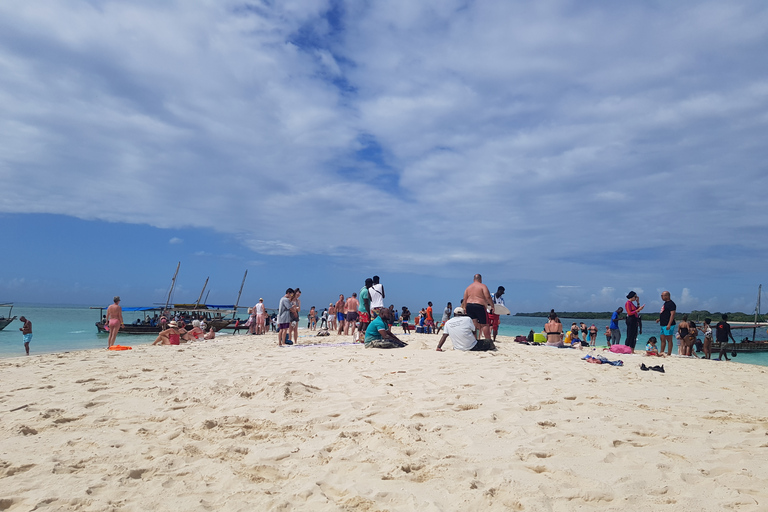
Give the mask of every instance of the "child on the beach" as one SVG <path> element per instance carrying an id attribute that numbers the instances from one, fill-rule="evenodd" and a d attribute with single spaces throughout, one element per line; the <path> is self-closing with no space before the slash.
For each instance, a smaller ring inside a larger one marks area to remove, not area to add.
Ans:
<path id="1" fill-rule="evenodd" d="M 611 333 L 610 326 L 607 326 L 604 334 L 605 334 L 607 344 L 610 346 L 611 342 Z"/>
<path id="2" fill-rule="evenodd" d="M 646 356 L 657 356 L 664 357 L 665 354 L 659 353 L 657 346 L 657 337 L 650 337 L 646 346 Z"/>

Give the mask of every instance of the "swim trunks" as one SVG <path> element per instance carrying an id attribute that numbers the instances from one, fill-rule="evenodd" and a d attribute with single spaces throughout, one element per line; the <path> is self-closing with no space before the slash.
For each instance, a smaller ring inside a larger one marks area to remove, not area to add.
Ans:
<path id="1" fill-rule="evenodd" d="M 488 313 L 487 315 L 488 319 L 488 322 L 491 328 L 498 328 L 500 324 L 500 316 L 492 313 Z"/>
<path id="2" fill-rule="evenodd" d="M 346 320 L 349 322 L 353 322 L 357 321 L 358 315 L 358 313 L 356 312 L 349 312 L 347 313 L 346 314 Z"/>
<path id="3" fill-rule="evenodd" d="M 475 320 L 477 320 L 480 325 L 484 325 L 487 324 L 487 320 L 486 309 L 484 305 L 473 303 L 468 303 L 466 306 L 466 312 L 469 317 Z"/>
<path id="4" fill-rule="evenodd" d="M 280 323 L 278 326 L 280 330 L 287 329 L 290 327 L 290 323 Z"/>
<path id="5" fill-rule="evenodd" d="M 358 313 L 359 317 L 359 321 L 362 323 L 369 323 L 370 321 L 370 317 L 368 313 L 366 312 L 360 312 Z"/>
<path id="6" fill-rule="evenodd" d="M 338 312 L 337 313 L 337 321 L 339 322 L 343 322 L 345 319 L 345 317 L 344 313 Z"/>
<path id="7" fill-rule="evenodd" d="M 495 348 L 493 345 L 491 340 L 483 339 L 478 340 L 474 347 L 469 350 L 471 351 L 487 351 L 492 350 Z"/>
<path id="8" fill-rule="evenodd" d="M 662 336 L 674 336 L 675 332 L 676 325 L 673 325 L 669 328 L 662 326 L 660 330 Z"/>
<path id="9" fill-rule="evenodd" d="M 28 333 L 30 334 L 24 334 L 23 337 L 23 343 L 28 343 L 32 341 L 32 333 Z"/>

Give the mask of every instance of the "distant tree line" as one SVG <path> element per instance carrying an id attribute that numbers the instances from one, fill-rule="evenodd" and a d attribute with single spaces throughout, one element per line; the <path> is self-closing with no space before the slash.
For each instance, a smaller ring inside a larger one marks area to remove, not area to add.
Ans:
<path id="1" fill-rule="evenodd" d="M 557 311 L 558 316 L 562 318 L 583 319 L 610 319 L 614 311 L 606 312 L 577 312 Z M 704 310 L 693 310 L 687 313 L 690 319 L 696 321 L 702 321 L 706 318 L 710 318 L 714 322 L 719 321 L 723 313 L 719 312 L 711 312 Z M 727 312 L 729 321 L 740 322 L 750 322 L 754 321 L 755 317 L 754 313 L 749 314 L 740 312 Z M 539 317 L 544 318 L 549 316 L 549 311 L 545 312 L 517 313 L 513 316 Z M 659 312 L 648 313 L 644 310 L 641 314 L 643 321 L 654 321 L 659 318 Z M 758 321 L 765 321 L 765 315 L 758 316 Z M 686 313 L 677 311 L 676 317 Z M 621 318 L 626 317 L 623 313 Z"/>

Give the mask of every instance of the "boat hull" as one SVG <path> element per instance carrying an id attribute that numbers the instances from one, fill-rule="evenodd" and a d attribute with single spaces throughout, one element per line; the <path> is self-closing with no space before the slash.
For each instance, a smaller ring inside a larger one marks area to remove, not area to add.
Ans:
<path id="1" fill-rule="evenodd" d="M 2 330 L 6 327 L 14 320 L 18 317 L 15 316 L 10 318 L 0 317 L 0 330 Z"/>
<path id="2" fill-rule="evenodd" d="M 719 343 L 713 343 L 711 351 L 714 353 L 721 351 L 721 345 L 723 345 L 726 352 L 746 353 L 755 352 L 768 352 L 768 341 L 755 341 L 753 342 L 744 342 L 723 344 Z"/>

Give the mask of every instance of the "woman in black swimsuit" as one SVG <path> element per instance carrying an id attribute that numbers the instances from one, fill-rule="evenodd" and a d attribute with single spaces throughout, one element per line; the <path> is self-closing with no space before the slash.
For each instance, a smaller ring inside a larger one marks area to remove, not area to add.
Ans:
<path id="1" fill-rule="evenodd" d="M 562 345 L 562 325 L 554 310 L 551 310 L 549 316 L 549 321 L 546 323 L 544 328 L 547 340 L 546 345 L 553 346 L 558 346 Z"/>

